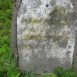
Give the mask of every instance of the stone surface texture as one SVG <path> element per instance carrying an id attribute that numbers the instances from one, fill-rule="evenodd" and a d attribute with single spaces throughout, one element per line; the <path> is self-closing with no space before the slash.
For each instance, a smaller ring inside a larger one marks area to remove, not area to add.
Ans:
<path id="1" fill-rule="evenodd" d="M 22 2 L 18 13 L 17 22 L 17 42 L 19 57 L 19 66 L 21 70 L 30 71 L 32 71 L 39 74 L 46 73 L 51 73 L 54 69 L 55 67 L 60 66 L 61 66 L 66 69 L 70 68 L 72 65 L 73 56 L 75 40 L 75 25 L 73 23 L 75 20 L 74 13 L 74 9 L 72 4 L 70 0 L 22 0 Z"/>

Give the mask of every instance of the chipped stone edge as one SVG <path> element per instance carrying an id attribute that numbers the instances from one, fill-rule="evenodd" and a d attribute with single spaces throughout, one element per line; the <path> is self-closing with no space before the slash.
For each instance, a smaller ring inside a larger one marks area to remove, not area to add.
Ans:
<path id="1" fill-rule="evenodd" d="M 17 45 L 17 17 L 18 11 L 20 7 L 20 5 L 22 1 L 23 0 L 13 0 L 13 9 L 12 22 L 11 35 L 11 46 L 12 56 L 15 58 L 16 66 L 20 67 L 19 66 L 19 57 Z"/>

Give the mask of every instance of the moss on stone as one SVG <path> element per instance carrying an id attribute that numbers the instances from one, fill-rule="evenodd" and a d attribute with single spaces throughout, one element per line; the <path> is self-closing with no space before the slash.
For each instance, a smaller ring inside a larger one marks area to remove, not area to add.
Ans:
<path id="1" fill-rule="evenodd" d="M 63 34 L 63 33 L 59 36 L 60 30 L 64 28 L 65 26 L 69 27 L 73 22 L 75 20 L 75 16 L 73 12 L 74 11 L 70 12 L 67 8 L 60 6 L 55 6 L 52 12 L 49 13 L 49 17 L 51 18 L 47 19 L 42 19 L 44 18 L 38 19 L 39 18 L 36 19 L 32 18 L 22 19 L 22 21 L 20 22 L 24 23 L 25 22 L 27 24 L 34 24 L 32 25 L 42 23 L 46 24 L 45 23 L 49 24 L 47 25 L 51 27 L 49 28 L 51 29 L 48 29 L 47 34 L 49 33 L 53 33 L 57 35 L 52 36 L 52 40 L 55 42 L 59 42 L 58 43 L 63 41 L 64 40 L 68 40 L 68 36 L 64 35 Z M 28 40 L 46 40 L 49 38 L 46 36 L 42 36 L 39 34 L 35 36 L 33 35 L 27 34 L 29 35 L 26 35 L 25 39 Z M 53 29 L 51 26 L 55 26 L 54 27 Z M 58 31 L 59 33 L 57 33 Z"/>
<path id="2" fill-rule="evenodd" d="M 43 19 L 37 19 L 29 18 L 27 19 L 22 19 L 22 21 L 20 22 L 24 23 L 25 22 L 27 24 L 36 24 L 44 22 Z"/>
<path id="3" fill-rule="evenodd" d="M 69 38 L 70 37 L 63 35 L 59 35 L 61 36 L 57 35 L 56 36 L 54 35 L 53 34 L 52 39 L 53 41 L 59 43 L 65 40 L 68 40 Z"/>
<path id="4" fill-rule="evenodd" d="M 46 36 L 43 36 L 39 34 L 37 35 L 33 35 L 29 34 L 25 36 L 25 40 L 47 40 Z"/>
<path id="5" fill-rule="evenodd" d="M 54 42 L 59 42 L 57 43 L 64 41 L 64 40 L 68 40 L 68 37 L 70 36 L 67 36 L 62 33 L 60 36 L 57 34 L 60 34 L 55 32 L 59 32 L 60 32 L 60 30 L 67 26 L 68 27 L 70 28 L 71 24 L 73 24 L 74 20 L 75 20 L 75 16 L 73 11 L 73 9 L 71 13 L 67 8 L 60 6 L 55 6 L 55 7 L 52 12 L 49 13 L 49 17 L 50 17 L 47 21 L 47 22 L 51 28 L 53 28 L 51 32 L 54 32 L 54 34 L 56 35 L 52 36 L 52 38 Z M 52 27 L 53 26 L 55 27 Z"/>
<path id="6" fill-rule="evenodd" d="M 63 26 L 66 25 L 70 26 L 70 24 L 72 24 L 75 19 L 74 12 L 71 13 L 67 8 L 60 6 L 55 6 L 55 7 L 52 12 L 49 13 L 49 17 L 50 17 L 48 21 L 47 21 L 49 25 L 59 26 Z"/>

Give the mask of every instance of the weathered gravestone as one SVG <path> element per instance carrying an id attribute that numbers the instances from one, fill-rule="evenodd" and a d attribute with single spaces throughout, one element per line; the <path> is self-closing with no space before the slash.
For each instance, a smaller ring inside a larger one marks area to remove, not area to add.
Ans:
<path id="1" fill-rule="evenodd" d="M 75 42 L 75 30 L 76 26 L 74 25 L 75 19 L 75 15 L 73 6 L 70 0 L 16 0 L 15 4 L 14 5 L 13 23 L 12 39 L 13 45 L 13 52 L 15 56 L 20 69 L 26 71 L 32 71 L 39 74 L 46 73 L 51 73 L 57 66 L 61 66 L 66 69 L 68 69 L 72 67 L 73 58 Z"/>

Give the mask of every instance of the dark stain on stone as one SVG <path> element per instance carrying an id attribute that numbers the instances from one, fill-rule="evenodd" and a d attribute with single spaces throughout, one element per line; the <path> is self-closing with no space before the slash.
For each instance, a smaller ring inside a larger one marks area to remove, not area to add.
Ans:
<path id="1" fill-rule="evenodd" d="M 26 58 L 29 54 L 28 53 L 25 55 Z"/>
<path id="2" fill-rule="evenodd" d="M 59 47 L 64 48 L 66 48 L 68 43 L 68 40 L 64 40 L 64 41 L 58 43 Z"/>
<path id="3" fill-rule="evenodd" d="M 46 37 L 49 41 L 52 37 L 53 36 L 46 36 Z"/>
<path id="4" fill-rule="evenodd" d="M 69 55 L 71 52 L 72 51 L 67 51 L 66 54 L 66 56 L 70 56 Z"/>
<path id="5" fill-rule="evenodd" d="M 46 4 L 46 7 L 49 7 L 49 4 Z"/>
<path id="6" fill-rule="evenodd" d="M 72 47 L 69 45 L 68 48 L 69 49 Z"/>
<path id="7" fill-rule="evenodd" d="M 46 71 L 45 69 L 44 73 L 48 73 L 47 69 Z"/>

